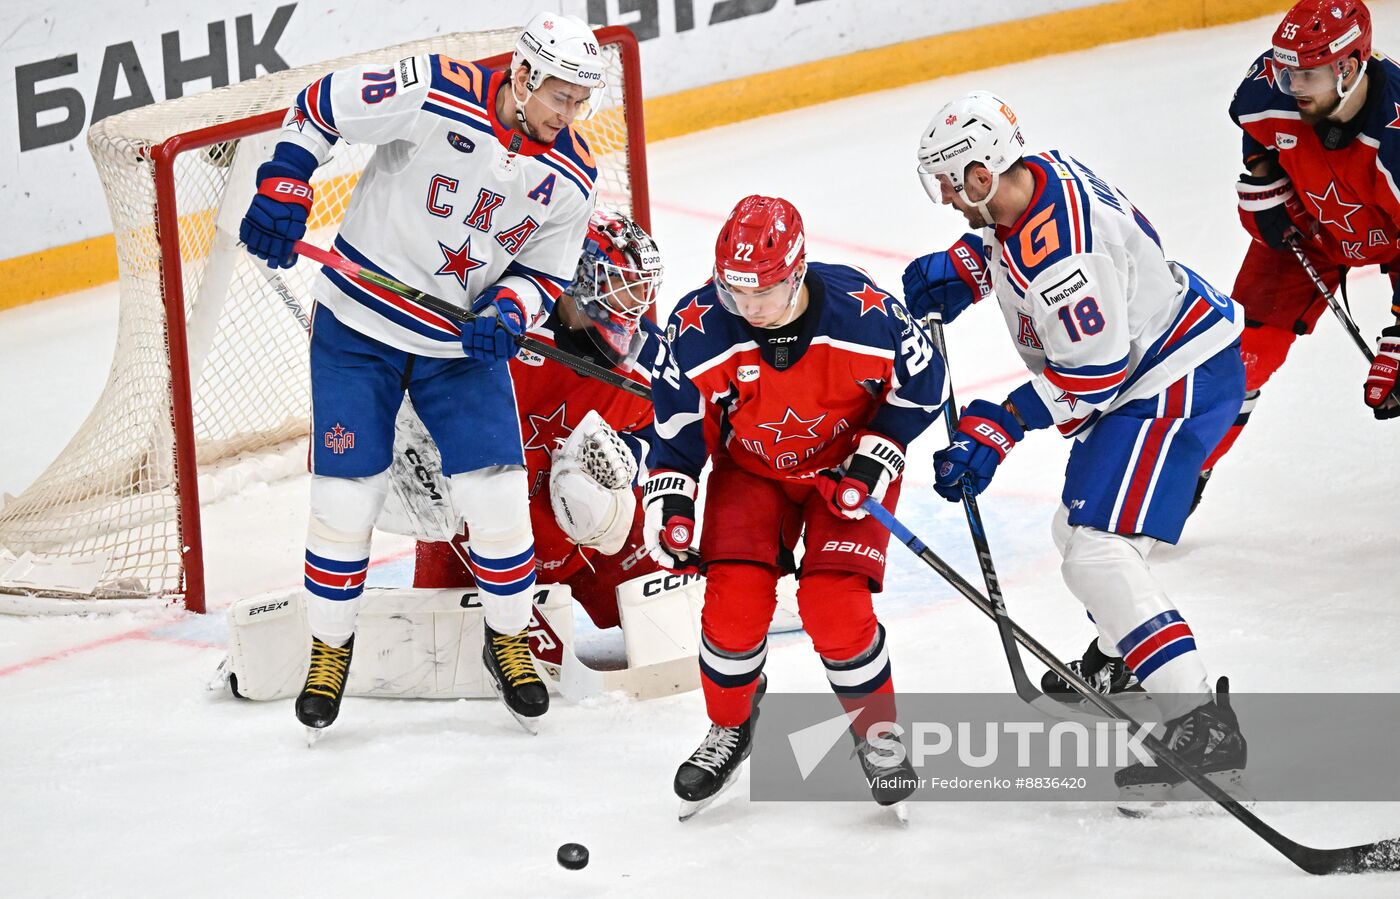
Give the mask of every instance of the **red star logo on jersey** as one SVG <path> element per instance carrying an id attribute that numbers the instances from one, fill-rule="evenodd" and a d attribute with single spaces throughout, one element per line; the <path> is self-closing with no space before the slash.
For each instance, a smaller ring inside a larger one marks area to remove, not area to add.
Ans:
<path id="1" fill-rule="evenodd" d="M 1361 209 L 1363 204 L 1346 203 L 1339 198 L 1334 180 L 1322 195 L 1304 192 L 1318 211 L 1317 216 L 1319 223 L 1336 225 L 1347 233 L 1353 233 L 1353 229 L 1349 222 L 1350 215 Z"/>
<path id="2" fill-rule="evenodd" d="M 693 328 L 704 334 L 703 317 L 713 306 L 708 305 L 702 305 L 698 303 L 698 298 L 693 298 L 689 304 L 677 313 L 681 322 L 680 335 Z"/>
<path id="3" fill-rule="evenodd" d="M 557 449 L 560 441 L 567 439 L 573 429 L 566 424 L 567 415 L 565 403 L 561 403 L 554 412 L 547 416 L 532 414 L 527 414 L 527 420 L 533 431 L 524 444 L 524 450 L 542 449 L 552 453 Z"/>
<path id="4" fill-rule="evenodd" d="M 309 119 L 305 112 L 299 106 L 292 106 L 292 120 L 291 124 L 295 126 L 299 131 L 304 131 L 304 125 Z"/>
<path id="5" fill-rule="evenodd" d="M 1391 122 L 1386 125 L 1387 128 L 1400 129 L 1400 103 L 1394 103 L 1395 109 L 1395 117 Z"/>
<path id="6" fill-rule="evenodd" d="M 885 306 L 885 300 L 889 298 L 888 294 L 881 292 L 872 285 L 866 284 L 857 292 L 849 292 L 849 295 L 859 301 L 861 305 L 860 315 L 863 317 L 868 311 L 876 310 L 888 316 Z"/>
<path id="7" fill-rule="evenodd" d="M 1066 403 L 1070 411 L 1073 412 L 1078 402 L 1078 398 L 1074 395 L 1062 390 L 1059 396 L 1055 397 L 1056 402 Z"/>
<path id="8" fill-rule="evenodd" d="M 1273 62 L 1271 58 L 1266 57 L 1261 64 L 1258 71 L 1254 76 L 1253 80 L 1265 80 L 1271 87 L 1275 86 L 1275 75 L 1273 67 Z"/>
<path id="9" fill-rule="evenodd" d="M 482 266 L 485 262 L 472 257 L 470 243 L 472 237 L 468 236 L 460 248 L 454 250 L 439 241 L 439 245 L 444 257 L 444 264 L 434 273 L 438 275 L 450 274 L 457 278 L 462 289 L 466 290 L 469 273 L 473 270 Z"/>
<path id="10" fill-rule="evenodd" d="M 814 429 L 826 418 L 826 412 L 811 420 L 802 419 L 792 408 L 788 407 L 781 421 L 760 424 L 756 426 L 776 433 L 775 444 L 791 438 L 807 438 L 814 439 L 818 437 Z"/>

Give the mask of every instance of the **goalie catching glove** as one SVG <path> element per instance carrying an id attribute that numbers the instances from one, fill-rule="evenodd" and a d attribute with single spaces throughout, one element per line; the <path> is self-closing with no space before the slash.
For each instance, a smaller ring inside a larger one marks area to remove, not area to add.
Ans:
<path id="1" fill-rule="evenodd" d="M 636 496 L 632 487 L 638 471 L 636 460 L 627 446 L 595 410 L 591 410 L 553 454 L 550 481 L 550 502 L 556 521 L 571 541 L 580 546 L 596 548 L 606 556 L 621 550 L 632 527 L 636 506 Z"/>
<path id="2" fill-rule="evenodd" d="M 875 433 L 865 433 L 859 440 L 856 451 L 846 458 L 841 471 L 829 469 L 819 473 L 815 485 L 835 515 L 847 519 L 858 521 L 869 514 L 862 506 L 867 496 L 878 502 L 882 501 L 890 483 L 901 475 L 905 466 L 903 449 L 889 439 Z"/>
<path id="3" fill-rule="evenodd" d="M 647 548 L 653 560 L 666 569 L 679 572 L 695 572 L 699 570 L 700 556 L 693 547 L 696 516 L 695 501 L 697 486 L 695 479 L 678 472 L 661 470 L 651 475 L 643 486 L 643 499 L 645 506 L 644 535 Z"/>

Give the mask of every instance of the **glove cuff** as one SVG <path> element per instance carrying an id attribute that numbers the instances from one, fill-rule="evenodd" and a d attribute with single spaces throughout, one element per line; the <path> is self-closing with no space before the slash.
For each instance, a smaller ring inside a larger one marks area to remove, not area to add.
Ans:
<path id="1" fill-rule="evenodd" d="M 1259 212 L 1282 205 L 1296 194 L 1290 180 L 1285 176 L 1273 178 L 1243 174 L 1237 184 L 1240 209 L 1246 212 Z"/>
<path id="2" fill-rule="evenodd" d="M 1036 390 L 1033 382 L 1028 381 L 1012 391 L 1007 399 L 1016 409 L 1025 430 L 1037 430 L 1050 427 L 1054 422 L 1053 415 Z"/>
<path id="3" fill-rule="evenodd" d="M 643 502 L 648 504 L 668 496 L 678 496 L 693 502 L 697 491 L 697 483 L 695 479 L 680 472 L 668 470 L 657 470 L 647 479 L 643 486 Z"/>
<path id="4" fill-rule="evenodd" d="M 311 207 L 313 198 L 313 188 L 304 181 L 291 178 L 274 176 L 262 180 L 259 185 L 258 194 L 272 199 L 281 203 L 298 205 L 309 211 Z"/>
<path id="5" fill-rule="evenodd" d="M 847 468 L 847 475 L 861 479 L 873 492 L 878 482 L 880 471 L 862 471 L 861 463 L 867 459 L 873 461 L 888 477 L 891 482 L 899 478 L 904 471 L 906 462 L 903 447 L 883 435 L 873 432 L 866 432 L 860 436 L 855 452 Z"/>

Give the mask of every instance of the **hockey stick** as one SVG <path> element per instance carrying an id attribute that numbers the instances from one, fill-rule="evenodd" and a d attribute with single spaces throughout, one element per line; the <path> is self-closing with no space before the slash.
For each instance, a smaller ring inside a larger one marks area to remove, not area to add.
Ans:
<path id="1" fill-rule="evenodd" d="M 460 517 L 452 506 L 450 489 L 441 471 L 440 453 L 406 397 L 396 419 L 393 460 L 390 469 L 390 491 L 376 524 L 378 528 L 422 540 L 445 541 L 455 535 L 460 524 Z M 278 271 L 254 263 L 282 304 L 305 332 L 310 335 L 312 323 L 304 305 Z"/>
<path id="2" fill-rule="evenodd" d="M 1366 358 L 1369 364 L 1374 362 L 1374 353 L 1366 342 L 1354 320 L 1349 313 L 1339 302 L 1323 281 L 1297 241 L 1290 240 L 1289 245 L 1296 258 L 1313 282 L 1316 288 L 1325 300 L 1332 311 Z"/>
<path id="3" fill-rule="evenodd" d="M 388 277 L 365 269 L 358 264 L 339 255 L 303 241 L 295 241 L 294 251 L 349 276 L 378 287 L 423 306 L 459 324 L 471 322 L 480 316 Z M 650 389 L 609 369 L 521 333 L 513 337 L 520 348 L 553 360 L 581 374 L 603 382 L 645 399 L 650 399 Z"/>
<path id="4" fill-rule="evenodd" d="M 1029 704 L 1045 695 L 1030 682 L 1016 644 L 1011 622 L 999 584 L 980 512 L 969 478 L 965 475 L 961 482 L 963 504 L 970 533 L 1002 644 L 1017 695 Z M 946 428 L 950 443 L 956 439 L 958 410 L 949 373 L 948 397 L 943 410 Z M 947 354 L 941 316 L 932 313 L 927 320 L 928 329 L 947 370 Z"/>
<path id="5" fill-rule="evenodd" d="M 1092 688 L 1032 636 L 1008 619 L 1016 640 L 1089 702 L 1105 714 L 1125 722 L 1143 733 L 1142 742 L 1157 760 L 1187 780 L 1298 867 L 1310 874 L 1358 873 L 1372 871 L 1400 871 L 1400 839 L 1389 839 L 1345 848 L 1321 849 L 1303 845 L 1281 834 L 1189 764 L 1144 728 L 1142 724 L 1107 697 Z M 998 618 L 993 604 L 939 557 L 873 498 L 867 497 L 862 506 L 960 593 L 990 618 Z"/>

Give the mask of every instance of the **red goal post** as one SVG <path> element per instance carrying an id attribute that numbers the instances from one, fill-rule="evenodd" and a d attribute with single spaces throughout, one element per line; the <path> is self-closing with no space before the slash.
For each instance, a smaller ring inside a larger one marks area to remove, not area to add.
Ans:
<path id="1" fill-rule="evenodd" d="M 269 156 L 286 110 L 302 87 L 329 71 L 361 63 L 391 62 L 419 53 L 441 53 L 499 68 L 507 64 L 519 28 L 444 35 L 290 70 L 112 116 L 91 127 L 88 142 L 111 209 L 120 272 L 117 344 L 107 384 L 87 420 L 52 464 L 19 497 L 5 497 L 0 509 L 0 593 L 31 597 L 8 610 L 41 611 L 77 600 L 176 598 L 190 611 L 204 612 L 206 588 L 200 506 L 237 492 L 250 481 L 267 481 L 304 471 L 310 397 L 305 329 L 282 302 L 280 291 L 288 289 L 310 310 L 309 284 L 316 267 L 304 261 L 274 283 L 236 243 L 237 224 L 253 193 L 253 170 Z M 597 116 L 579 125 L 599 165 L 599 203 L 621 208 L 650 230 L 638 47 L 632 32 L 622 26 L 596 31 L 608 68 L 607 98 Z M 327 246 L 372 147 L 341 145 L 312 181 L 317 193 L 307 238 Z"/>

